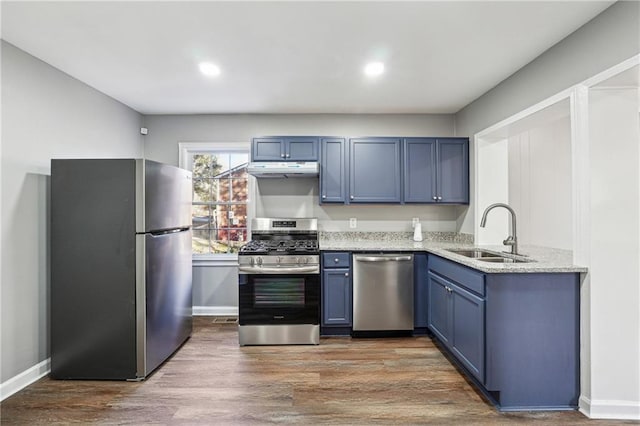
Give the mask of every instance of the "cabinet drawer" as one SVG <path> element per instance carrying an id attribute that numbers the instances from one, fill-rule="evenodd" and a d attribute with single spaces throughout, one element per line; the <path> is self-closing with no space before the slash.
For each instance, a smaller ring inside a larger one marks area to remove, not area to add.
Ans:
<path id="1" fill-rule="evenodd" d="M 484 274 L 453 262 L 436 256 L 429 256 L 429 270 L 430 270 L 482 296 L 485 296 Z"/>
<path id="2" fill-rule="evenodd" d="M 323 268 L 350 268 L 350 252 L 327 252 L 323 254 Z"/>

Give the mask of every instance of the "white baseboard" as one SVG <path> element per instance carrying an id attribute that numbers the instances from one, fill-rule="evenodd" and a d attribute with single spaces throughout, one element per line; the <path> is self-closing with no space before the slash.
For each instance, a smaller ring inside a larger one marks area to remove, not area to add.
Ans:
<path id="1" fill-rule="evenodd" d="M 4 382 L 0 384 L 0 401 L 2 401 L 9 397 L 45 376 L 50 372 L 50 358 L 49 358 L 28 369 Z"/>
<path id="2" fill-rule="evenodd" d="M 640 401 L 603 400 L 592 400 L 582 395 L 579 400 L 579 410 L 588 417 L 594 419 L 639 420 L 640 420 Z"/>
<path id="3" fill-rule="evenodd" d="M 193 306 L 193 316 L 238 316 L 238 306 Z"/>

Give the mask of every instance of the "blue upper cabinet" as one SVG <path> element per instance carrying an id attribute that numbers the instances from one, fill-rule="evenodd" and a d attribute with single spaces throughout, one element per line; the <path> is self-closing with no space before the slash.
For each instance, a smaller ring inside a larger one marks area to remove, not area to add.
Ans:
<path id="1" fill-rule="evenodd" d="M 437 157 L 436 138 L 412 138 L 404 140 L 404 183 L 403 200 L 407 203 L 422 203 L 437 202 Z"/>
<path id="2" fill-rule="evenodd" d="M 468 138 L 406 138 L 404 142 L 404 182 L 403 201 L 407 203 L 436 203 L 469 204 L 469 153 Z"/>
<path id="3" fill-rule="evenodd" d="M 253 138 L 252 143 L 252 161 L 285 161 L 285 145 L 284 138 L 268 137 L 264 137 L 262 138 Z"/>
<path id="4" fill-rule="evenodd" d="M 320 203 L 346 203 L 347 178 L 346 157 L 346 138 L 322 138 L 320 142 L 321 148 L 320 175 Z"/>
<path id="5" fill-rule="evenodd" d="M 319 151 L 319 137 L 287 137 L 285 140 L 285 155 L 286 161 L 318 161 L 319 157 L 318 153 Z"/>
<path id="6" fill-rule="evenodd" d="M 469 204 L 469 142 L 468 138 L 445 138 L 437 140 L 437 202 L 442 203 Z"/>
<path id="7" fill-rule="evenodd" d="M 402 140 L 398 138 L 354 138 L 349 140 L 349 203 L 399 203 L 401 199 L 401 156 Z"/>
<path id="8" fill-rule="evenodd" d="M 252 143 L 252 161 L 318 161 L 319 141 L 318 137 L 288 137 L 265 137 L 253 138 Z"/>

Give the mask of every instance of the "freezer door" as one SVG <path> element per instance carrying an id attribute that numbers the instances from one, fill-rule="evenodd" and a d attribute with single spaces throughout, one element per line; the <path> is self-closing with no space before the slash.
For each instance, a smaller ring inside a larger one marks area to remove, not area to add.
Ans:
<path id="1" fill-rule="evenodd" d="M 190 335 L 192 330 L 192 287 L 191 230 L 184 231 L 157 235 L 150 234 L 138 235 L 138 239 L 144 246 L 145 253 L 144 258 L 144 291 L 145 295 L 144 306 L 146 316 L 142 317 L 144 329 L 138 329 L 139 337 L 144 338 L 144 350 L 138 356 L 144 355 L 144 377 L 165 361 Z"/>
<path id="2" fill-rule="evenodd" d="M 138 193 L 144 202 L 137 214 L 143 223 L 138 222 L 137 233 L 147 232 L 170 229 L 187 227 L 191 226 L 191 217 L 192 187 L 191 172 L 180 168 L 147 160 L 139 160 L 137 165 L 139 180 L 145 184 Z"/>

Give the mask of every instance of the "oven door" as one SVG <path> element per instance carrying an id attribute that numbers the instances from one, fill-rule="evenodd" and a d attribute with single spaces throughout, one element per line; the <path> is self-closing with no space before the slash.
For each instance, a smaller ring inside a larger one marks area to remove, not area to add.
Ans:
<path id="1" fill-rule="evenodd" d="M 239 277 L 239 325 L 258 325 L 319 324 L 320 286 L 320 274 L 297 274 L 293 273 L 281 274 L 248 274 L 240 272 Z"/>

